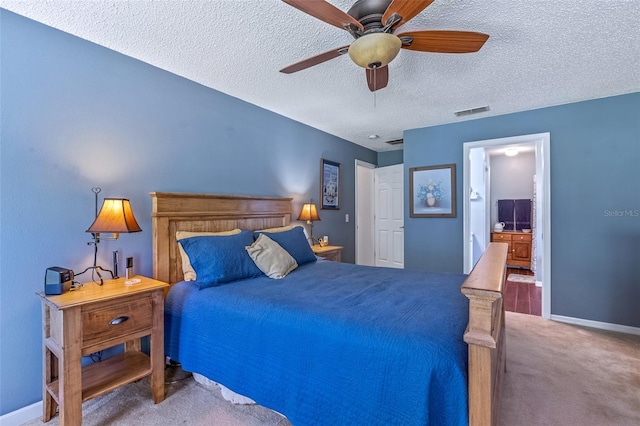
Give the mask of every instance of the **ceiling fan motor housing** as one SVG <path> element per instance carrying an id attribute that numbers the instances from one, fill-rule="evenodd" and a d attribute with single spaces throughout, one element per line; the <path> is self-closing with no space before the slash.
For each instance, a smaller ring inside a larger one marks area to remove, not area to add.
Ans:
<path id="1" fill-rule="evenodd" d="M 379 29 L 383 27 L 382 18 L 383 15 L 391 3 L 391 0 L 357 0 L 347 13 L 362 24 L 365 32 L 374 29 Z"/>

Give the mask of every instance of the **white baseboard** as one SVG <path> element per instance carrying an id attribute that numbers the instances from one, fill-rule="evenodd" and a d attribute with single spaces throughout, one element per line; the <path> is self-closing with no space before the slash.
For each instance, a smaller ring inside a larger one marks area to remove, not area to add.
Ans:
<path id="1" fill-rule="evenodd" d="M 0 426 L 18 426 L 34 419 L 42 416 L 43 411 L 42 405 L 42 401 L 38 402 L 30 405 L 6 414 L 1 416 L 0 417 Z"/>
<path id="2" fill-rule="evenodd" d="M 552 314 L 550 319 L 554 321 L 594 328 L 623 333 L 635 335 L 640 335 L 640 328 L 636 327 L 622 325 L 602 322 L 583 319 Z"/>

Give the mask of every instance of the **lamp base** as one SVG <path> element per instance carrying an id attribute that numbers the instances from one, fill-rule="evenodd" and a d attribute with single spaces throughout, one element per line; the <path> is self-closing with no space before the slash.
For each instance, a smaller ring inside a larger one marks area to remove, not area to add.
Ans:
<path id="1" fill-rule="evenodd" d="M 105 283 L 102 276 L 99 271 L 107 272 L 111 275 L 111 279 L 114 279 L 119 277 L 113 275 L 115 274 L 110 270 L 105 269 L 100 266 L 98 266 L 94 265 L 94 266 L 87 267 L 86 269 L 81 272 L 77 274 L 75 274 L 76 277 L 85 273 L 90 270 L 92 271 L 92 281 L 101 286 Z M 93 274 L 95 272 L 99 279 L 99 281 L 96 281 Z"/>
<path id="2" fill-rule="evenodd" d="M 97 264 L 97 254 L 98 244 L 100 240 L 99 238 L 99 234 L 95 233 L 97 234 L 93 234 L 94 238 L 94 241 L 88 242 L 87 245 L 94 245 L 94 259 L 93 266 L 88 267 L 81 272 L 74 276 L 78 276 L 83 274 L 90 270 L 92 271 L 92 279 L 95 283 L 99 285 L 103 285 L 104 281 L 100 272 L 101 271 L 107 272 L 111 275 L 111 279 L 115 278 L 113 271 L 105 269 L 98 265 Z M 96 273 L 99 279 L 99 283 L 94 276 L 94 272 Z"/>
<path id="3" fill-rule="evenodd" d="M 311 241 L 311 245 L 315 244 L 315 241 L 313 237 L 313 221 L 309 221 L 307 222 L 310 226 L 310 235 L 308 239 Z"/>

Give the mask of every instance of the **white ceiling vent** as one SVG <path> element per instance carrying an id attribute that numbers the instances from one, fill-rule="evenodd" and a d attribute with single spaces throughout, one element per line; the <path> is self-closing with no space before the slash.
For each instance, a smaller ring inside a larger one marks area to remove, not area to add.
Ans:
<path id="1" fill-rule="evenodd" d="M 398 139 L 394 140 L 386 141 L 387 144 L 392 145 L 398 145 L 403 144 L 403 139 Z"/>
<path id="2" fill-rule="evenodd" d="M 489 106 L 483 106 L 481 107 L 473 108 L 471 109 L 454 112 L 454 113 L 457 117 L 461 117 L 480 113 L 489 111 L 490 110 Z"/>

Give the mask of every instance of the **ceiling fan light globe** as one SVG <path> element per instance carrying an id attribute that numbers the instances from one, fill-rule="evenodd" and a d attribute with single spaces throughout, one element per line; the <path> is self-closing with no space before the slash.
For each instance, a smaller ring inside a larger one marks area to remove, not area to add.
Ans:
<path id="1" fill-rule="evenodd" d="M 363 68 L 379 68 L 388 65 L 398 54 L 402 46 L 401 39 L 392 34 L 386 33 L 370 33 L 362 36 L 355 40 L 349 47 L 348 53 L 354 63 Z"/>

